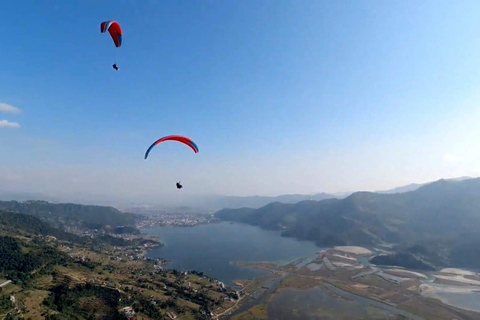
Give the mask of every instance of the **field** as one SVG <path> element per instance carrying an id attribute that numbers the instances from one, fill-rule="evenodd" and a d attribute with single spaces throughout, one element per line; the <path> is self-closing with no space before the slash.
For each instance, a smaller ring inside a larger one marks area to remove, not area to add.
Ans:
<path id="1" fill-rule="evenodd" d="M 308 261 L 302 260 L 283 266 L 249 263 L 241 263 L 250 267 L 255 266 L 272 271 L 270 279 L 282 279 L 270 294 L 264 287 L 266 282 L 265 278 L 255 280 L 248 284 L 245 291 L 260 302 L 257 305 L 253 304 L 239 314 L 235 314 L 232 319 L 239 320 L 276 318 L 275 319 L 393 319 L 479 319 L 480 314 L 446 305 L 439 300 L 421 296 L 422 290 L 435 290 L 421 283 L 427 278 L 425 274 L 400 268 L 363 267 L 355 257 L 370 252 L 358 247 L 337 247 L 332 250 L 327 250 L 321 253 L 318 258 Z M 454 270 L 447 270 L 439 276 L 453 280 L 462 280 L 465 287 L 476 283 L 475 275 Z M 325 260 L 345 261 L 344 265 L 340 264 L 333 270 L 323 266 Z"/>
<path id="2" fill-rule="evenodd" d="M 265 303 L 260 303 L 262 304 L 257 305 L 242 313 L 236 316 L 232 317 L 232 320 L 259 320 L 268 319 L 268 316 Z"/>
<path id="3" fill-rule="evenodd" d="M 220 313 L 233 306 L 236 295 L 232 289 L 223 287 L 219 282 L 206 276 L 163 269 L 159 261 L 132 258 L 136 248 L 113 247 L 106 245 L 91 248 L 79 244 L 56 242 L 50 238 L 47 245 L 39 236 L 34 247 L 28 247 L 28 251 L 42 243 L 46 250 L 48 245 L 54 245 L 58 250 L 56 257 L 66 254 L 62 259 L 62 263 L 45 264 L 25 275 L 25 280 L 6 285 L 0 292 L 0 298 L 4 306 L 0 310 L 0 320 L 9 314 L 24 319 L 44 319 L 48 315 L 58 314 L 59 319 L 85 319 L 94 314 L 98 316 L 112 314 L 126 306 L 133 306 L 137 314 L 135 319 L 156 319 L 166 316 L 166 312 L 172 312 L 184 319 L 197 318 L 203 309 Z M 55 290 L 56 298 L 52 298 Z M 10 301 L 11 295 L 15 300 Z"/>

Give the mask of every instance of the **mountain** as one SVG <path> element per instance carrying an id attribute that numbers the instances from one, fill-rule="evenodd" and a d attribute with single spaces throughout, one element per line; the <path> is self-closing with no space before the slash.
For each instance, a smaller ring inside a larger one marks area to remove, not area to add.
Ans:
<path id="1" fill-rule="evenodd" d="M 403 193 L 411 191 L 414 191 L 421 187 L 429 184 L 433 182 L 428 182 L 426 183 L 414 183 L 407 185 L 388 190 L 378 191 L 375 193 L 388 194 Z M 472 177 L 464 176 L 462 177 L 454 178 L 450 179 L 446 179 L 444 180 L 451 181 L 462 181 L 472 179 Z"/>
<path id="2" fill-rule="evenodd" d="M 152 205 L 144 204 L 131 204 L 120 208 L 124 211 L 131 212 L 138 214 L 145 215 L 167 213 L 186 214 L 211 213 L 224 208 L 236 209 L 245 207 L 252 208 L 259 208 L 273 202 L 290 203 L 296 203 L 305 200 L 315 200 L 317 201 L 325 199 L 334 198 L 335 196 L 324 193 L 320 193 L 312 195 L 290 194 L 272 197 L 264 196 L 233 196 L 211 195 L 193 195 L 184 200 L 181 205 L 163 204 Z"/>
<path id="3" fill-rule="evenodd" d="M 480 254 L 479 239 L 466 236 L 477 234 L 480 229 L 480 178 L 459 181 L 451 180 L 441 180 L 428 184 L 410 192 L 394 194 L 382 194 L 367 192 L 357 192 L 344 199 L 329 199 L 321 201 L 304 201 L 294 204 L 273 203 L 258 209 L 224 209 L 216 213 L 217 217 L 223 220 L 237 221 L 270 229 L 282 230 L 284 235 L 314 241 L 320 246 L 339 245 L 363 245 L 370 246 L 389 243 L 402 244 L 412 244 L 433 239 L 445 242 L 445 247 L 452 248 L 465 247 L 472 258 L 465 258 L 461 265 L 476 263 Z"/>
<path id="4" fill-rule="evenodd" d="M 336 193 L 296 194 L 288 194 L 276 196 L 235 196 L 213 195 L 193 195 L 186 199 L 182 199 L 182 203 L 163 203 L 159 204 L 145 203 L 131 203 L 121 206 L 121 210 L 146 215 L 162 213 L 174 213 L 183 214 L 208 213 L 214 211 L 228 208 L 229 209 L 252 208 L 257 209 L 275 202 L 290 204 L 294 204 L 303 201 L 311 200 L 316 201 L 335 198 L 338 199 L 343 199 L 353 194 L 355 192 L 338 192 Z M 376 191 L 376 193 L 385 194 L 403 193 L 416 190 L 420 187 L 432 182 L 425 183 L 416 183 L 388 190 Z M 459 177 L 461 178 L 450 179 L 447 181 L 460 181 L 472 178 L 468 177 Z"/>
<path id="5" fill-rule="evenodd" d="M 48 222 L 57 227 L 77 225 L 94 229 L 99 229 L 108 225 L 115 227 L 135 224 L 135 215 L 121 212 L 113 207 L 109 207 L 88 205 L 83 205 L 67 203 L 62 203 L 58 204 L 45 201 L 0 201 L 0 210 L 22 213 L 32 215 Z"/>
<path id="6" fill-rule="evenodd" d="M 345 200 L 331 199 L 320 201 L 304 201 L 294 204 L 272 203 L 259 209 L 250 209 L 246 208 L 233 210 L 225 209 L 216 213 L 217 217 L 223 220 L 232 220 L 259 226 L 266 229 L 282 230 L 285 236 L 293 236 L 300 239 L 311 240 L 322 246 L 354 244 L 365 245 L 372 245 L 377 242 L 397 240 L 398 235 L 382 224 L 376 216 L 362 213 L 356 206 L 357 200 L 351 196 Z"/>
<path id="7" fill-rule="evenodd" d="M 271 197 L 267 196 L 208 196 L 200 198 L 196 200 L 196 205 L 200 207 L 217 209 L 228 208 L 236 209 L 245 207 L 252 208 L 259 208 L 273 202 L 288 203 L 295 203 L 306 200 L 313 200 L 318 201 L 336 197 L 332 195 L 324 193 L 318 193 L 311 195 L 293 194 L 289 194 Z"/>
<path id="8" fill-rule="evenodd" d="M 9 231 L 14 234 L 24 233 L 31 234 L 56 237 L 57 239 L 79 243 L 85 243 L 85 239 L 79 236 L 65 232 L 52 226 L 36 217 L 25 214 L 2 211 L 0 211 L 0 230 Z"/>
<path id="9" fill-rule="evenodd" d="M 53 201 L 54 203 L 57 199 L 51 196 L 40 193 L 18 192 L 4 191 L 0 191 L 0 200 L 3 201 L 27 201 L 32 199 L 48 201 Z"/>
<path id="10" fill-rule="evenodd" d="M 385 194 L 390 194 L 403 193 L 411 191 L 414 191 L 423 186 L 428 184 L 430 183 L 416 184 L 418 183 L 413 183 L 408 185 L 400 187 L 397 187 L 393 189 L 381 191 L 376 191 L 376 193 Z"/>
<path id="11" fill-rule="evenodd" d="M 83 245 L 90 244 L 97 246 L 101 245 L 128 246 L 134 246 L 143 245 L 148 243 L 159 244 L 156 240 L 139 238 L 128 240 L 109 235 L 108 230 L 114 234 L 133 234 L 140 235 L 140 230 L 130 226 L 125 226 L 114 228 L 105 228 L 106 234 L 102 233 L 98 234 L 93 238 L 80 236 L 59 229 L 54 227 L 49 223 L 34 216 L 27 214 L 9 212 L 0 210 L 0 234 L 4 234 L 18 236 L 25 236 L 29 238 L 33 236 L 42 236 L 44 237 L 51 236 L 61 240 Z"/>

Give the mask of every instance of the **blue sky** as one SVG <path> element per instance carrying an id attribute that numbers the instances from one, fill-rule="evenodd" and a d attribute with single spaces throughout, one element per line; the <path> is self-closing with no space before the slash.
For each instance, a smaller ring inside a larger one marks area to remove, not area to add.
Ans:
<path id="1" fill-rule="evenodd" d="M 413 182 L 420 182 L 463 175 L 480 175 L 479 150 L 480 25 L 478 1 L 205 1 L 20 1 L 3 2 L 0 14 L 0 103 L 18 108 L 20 112 L 0 108 L 0 120 L 8 120 L 11 125 L 0 124 L 0 190 L 41 192 L 67 196 L 89 194 L 157 201 L 199 193 L 272 195 L 286 193 L 311 193 L 323 191 L 376 190 Z M 156 139 L 169 134 L 179 134 L 191 137 L 201 149 L 198 155 L 180 144 L 168 143 L 154 150 L 147 161 L 142 160 L 144 151 Z M 116 20 L 123 26 L 123 46 L 116 49 L 108 35 L 100 33 L 100 22 L 111 19 Z M 187 189 L 180 195 L 174 188 L 175 179 L 182 179 Z M 110 67 L 114 61 L 121 67 L 117 73 Z"/>

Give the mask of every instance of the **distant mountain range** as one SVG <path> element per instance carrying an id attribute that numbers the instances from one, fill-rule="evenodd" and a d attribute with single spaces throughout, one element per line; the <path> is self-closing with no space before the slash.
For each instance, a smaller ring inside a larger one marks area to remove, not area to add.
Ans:
<path id="1" fill-rule="evenodd" d="M 425 246 L 425 252 L 445 252 L 444 257 L 434 257 L 445 264 L 452 263 L 455 257 L 464 259 L 455 263 L 480 266 L 480 178 L 476 179 L 441 180 L 422 186 L 415 190 L 403 193 L 387 193 L 357 192 L 344 199 L 328 199 L 320 201 L 304 201 L 294 204 L 272 203 L 258 209 L 223 209 L 216 213 L 217 217 L 223 220 L 241 222 L 269 229 L 281 230 L 285 236 L 314 241 L 320 246 L 343 245 L 361 245 L 370 246 L 386 244 L 396 244 L 404 248 L 415 245 Z M 468 252 L 468 255 L 458 255 L 458 252 Z"/>
<path id="2" fill-rule="evenodd" d="M 276 202 L 293 204 L 301 201 L 310 200 L 318 201 L 333 198 L 341 199 L 349 196 L 354 192 L 303 194 L 288 194 L 276 196 L 235 196 L 213 195 L 192 195 L 181 204 L 175 205 L 166 203 L 162 204 L 154 204 L 146 202 L 142 204 L 138 204 L 124 200 L 120 201 L 106 197 L 102 197 L 98 195 L 94 197 L 84 196 L 80 196 L 70 199 L 38 193 L 4 191 L 0 191 L 0 200 L 7 201 L 13 200 L 16 201 L 41 200 L 58 203 L 65 202 L 70 202 L 82 204 L 95 204 L 103 206 L 112 206 L 119 208 L 123 211 L 133 212 L 141 214 L 147 214 L 164 212 L 193 213 L 209 211 L 214 211 L 226 208 L 234 209 L 247 207 L 248 208 L 260 208 L 270 203 Z M 376 193 L 387 194 L 402 193 L 415 190 L 432 182 L 425 183 L 415 183 L 389 190 L 376 191 Z M 461 177 L 449 180 L 453 181 L 461 181 L 471 179 L 470 177 Z"/>
<path id="3" fill-rule="evenodd" d="M 311 195 L 289 194 L 271 197 L 267 196 L 209 196 L 198 200 L 198 205 L 203 207 L 217 209 L 228 208 L 232 208 L 232 209 L 245 207 L 254 208 L 259 208 L 273 202 L 291 203 L 295 203 L 306 200 L 313 200 L 318 201 L 336 197 L 332 195 L 324 193 L 319 193 Z"/>
<path id="4" fill-rule="evenodd" d="M 421 187 L 430 183 L 432 182 L 428 182 L 428 183 L 419 184 L 415 183 L 410 184 L 405 186 L 399 187 L 393 189 L 380 191 L 376 191 L 376 193 L 385 194 L 390 194 L 403 193 L 411 191 L 414 191 Z"/>
<path id="5" fill-rule="evenodd" d="M 404 186 L 398 187 L 393 189 L 381 191 L 376 191 L 376 193 L 390 194 L 401 193 L 417 190 L 419 188 L 428 184 L 433 183 L 431 182 L 426 182 L 428 183 L 424 183 L 418 184 L 419 183 L 414 183 Z M 472 177 L 468 177 L 464 176 L 464 177 L 455 178 L 451 179 L 446 179 L 444 180 L 451 181 L 462 181 L 472 179 Z"/>
<path id="6" fill-rule="evenodd" d="M 139 206 L 133 206 L 127 209 L 133 212 L 144 213 L 146 214 L 163 210 L 170 211 L 176 211 L 186 213 L 192 213 L 200 211 L 217 210 L 227 208 L 231 209 L 248 208 L 258 209 L 270 203 L 280 202 L 281 203 L 292 204 L 308 200 L 318 201 L 333 198 L 342 199 L 349 196 L 354 192 L 345 192 L 332 194 L 327 193 L 305 194 L 288 194 L 276 196 L 224 196 L 220 195 L 198 196 L 193 196 L 189 199 L 190 203 L 184 203 L 183 206 L 172 207 L 164 206 L 151 206 L 147 208 Z M 381 191 L 375 193 L 389 194 L 402 193 L 415 190 L 422 186 L 432 183 L 431 182 L 420 184 L 411 184 L 389 190 Z M 461 178 L 449 179 L 447 181 L 461 181 L 471 179 L 470 177 L 459 177 Z"/>
<path id="7" fill-rule="evenodd" d="M 3 201 L 18 201 L 39 200 L 55 202 L 59 200 L 54 197 L 40 193 L 20 192 L 3 191 L 0 191 L 0 200 Z"/>

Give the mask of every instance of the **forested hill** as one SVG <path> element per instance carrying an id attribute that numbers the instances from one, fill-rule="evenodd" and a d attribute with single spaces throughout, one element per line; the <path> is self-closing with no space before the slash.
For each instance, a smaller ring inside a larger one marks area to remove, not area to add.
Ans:
<path id="1" fill-rule="evenodd" d="M 135 225 L 135 215 L 121 212 L 113 207 L 74 204 L 68 203 L 62 203 L 58 204 L 44 201 L 25 201 L 21 202 L 15 201 L 0 201 L 0 210 L 22 213 L 35 216 L 52 224 L 58 227 L 66 226 L 79 225 L 84 227 L 95 228 L 99 229 L 108 225 L 114 227 L 118 226 Z"/>
<path id="2" fill-rule="evenodd" d="M 142 319 L 169 319 L 168 314 L 174 314 L 177 318 L 207 319 L 201 315 L 210 314 L 210 310 L 225 310 L 232 305 L 230 298 L 238 299 L 238 294 L 233 290 L 197 272 L 186 273 L 175 270 L 164 270 L 160 261 L 156 259 L 141 259 L 140 252 L 147 252 L 145 246 L 157 242 L 148 238 L 138 238 L 131 240 L 115 237 L 102 232 L 92 237 L 82 237 L 64 232 L 52 227 L 38 218 L 27 214 L 0 211 L 0 278 L 2 283 L 10 279 L 0 291 L 0 319 L 112 319 L 125 320 L 130 318 L 118 311 L 125 307 L 132 307 Z M 131 228 L 120 228 L 123 232 L 136 231 Z M 11 296 L 16 297 L 13 302 Z"/>
<path id="3" fill-rule="evenodd" d="M 225 209 L 216 213 L 217 217 L 224 220 L 237 221 L 259 226 L 263 228 L 283 230 L 283 234 L 313 241 L 320 245 L 341 245 L 345 244 L 372 245 L 385 242 L 392 243 L 411 242 L 428 239 L 460 239 L 463 235 L 475 233 L 480 229 L 480 178 L 461 181 L 451 181 L 441 180 L 424 186 L 414 191 L 398 194 L 382 194 L 367 192 L 357 192 L 344 199 L 331 199 L 320 201 L 304 201 L 294 204 L 272 203 L 259 209 Z"/>
<path id="4" fill-rule="evenodd" d="M 85 239 L 79 236 L 65 232 L 53 227 L 36 217 L 25 214 L 2 211 L 0 211 L 0 230 L 3 229 L 7 231 L 11 231 L 10 234 L 19 234 L 19 232 L 24 232 L 28 234 L 35 234 L 45 236 L 53 236 L 60 240 L 64 240 L 79 243 L 84 243 Z"/>

